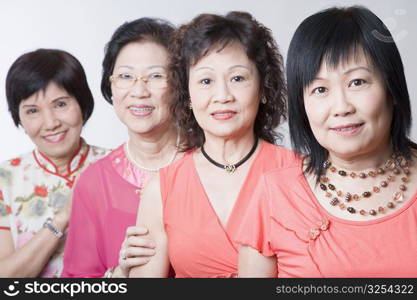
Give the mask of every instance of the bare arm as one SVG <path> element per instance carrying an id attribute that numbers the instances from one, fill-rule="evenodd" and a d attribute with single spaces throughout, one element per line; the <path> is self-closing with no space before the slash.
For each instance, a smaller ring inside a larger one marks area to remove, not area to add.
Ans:
<path id="1" fill-rule="evenodd" d="M 15 249 L 11 232 L 8 230 L 0 230 L 0 277 L 37 277 L 43 269 L 59 244 L 59 239 L 47 229 L 43 228 L 37 232 L 29 242 L 19 249 Z M 68 223 L 68 217 L 59 214 L 53 219 L 52 224 L 60 230 L 64 231 Z"/>
<path id="2" fill-rule="evenodd" d="M 130 270 L 129 277 L 168 277 L 169 265 L 167 242 L 167 238 L 163 223 L 162 204 L 160 189 L 159 175 L 152 178 L 146 187 L 142 195 L 139 206 L 136 225 L 148 228 L 149 234 L 149 238 L 154 241 L 156 253 L 147 264 L 135 267 Z"/>
<path id="3" fill-rule="evenodd" d="M 277 277 L 277 261 L 276 256 L 268 257 L 264 256 L 256 250 L 248 246 L 241 246 L 239 252 L 238 273 L 239 277 Z"/>
<path id="4" fill-rule="evenodd" d="M 121 246 L 121 249 L 119 253 L 119 264 L 114 270 L 112 277 L 117 278 L 128 278 L 130 269 L 134 267 L 143 265 L 149 262 L 151 256 L 155 255 L 154 242 L 149 238 L 148 231 L 146 228 L 139 226 L 132 226 L 127 228 L 126 233 L 126 237 Z"/>

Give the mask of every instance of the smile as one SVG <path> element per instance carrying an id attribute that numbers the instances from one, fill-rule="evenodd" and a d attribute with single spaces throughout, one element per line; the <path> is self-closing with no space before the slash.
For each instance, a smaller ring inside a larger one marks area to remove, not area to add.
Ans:
<path id="1" fill-rule="evenodd" d="M 337 134 L 345 136 L 354 135 L 358 133 L 363 127 L 364 123 L 358 123 L 354 124 L 349 124 L 337 127 L 329 128 L 332 130 L 336 132 Z"/>
<path id="2" fill-rule="evenodd" d="M 212 117 L 217 120 L 227 120 L 234 117 L 237 114 L 235 113 L 237 112 L 228 110 L 226 111 L 216 111 L 212 113 L 211 114 Z"/>
<path id="3" fill-rule="evenodd" d="M 128 109 L 133 115 L 138 116 L 146 116 L 151 114 L 155 108 L 156 107 L 148 106 L 129 106 Z"/>
<path id="4" fill-rule="evenodd" d="M 48 142 L 51 143 L 57 143 L 65 139 L 65 138 L 67 131 L 63 131 L 58 133 L 45 136 L 42 137 Z"/>

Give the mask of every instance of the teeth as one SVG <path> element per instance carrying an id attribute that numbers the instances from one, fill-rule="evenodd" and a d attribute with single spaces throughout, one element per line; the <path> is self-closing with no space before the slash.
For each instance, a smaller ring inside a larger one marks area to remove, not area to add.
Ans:
<path id="1" fill-rule="evenodd" d="M 153 108 L 151 107 L 130 107 L 129 109 L 136 112 L 148 112 L 153 110 Z"/>
<path id="2" fill-rule="evenodd" d="M 228 116 L 232 114 L 233 113 L 217 113 L 214 115 L 219 116 Z"/>
<path id="3" fill-rule="evenodd" d="M 47 141 L 55 142 L 62 138 L 62 136 L 66 133 L 64 132 L 65 133 L 61 133 L 54 135 L 45 137 L 45 139 L 49 140 Z"/>
<path id="4" fill-rule="evenodd" d="M 349 131 L 359 127 L 361 125 L 355 125 L 357 126 L 353 126 L 342 128 L 335 129 L 338 131 Z"/>

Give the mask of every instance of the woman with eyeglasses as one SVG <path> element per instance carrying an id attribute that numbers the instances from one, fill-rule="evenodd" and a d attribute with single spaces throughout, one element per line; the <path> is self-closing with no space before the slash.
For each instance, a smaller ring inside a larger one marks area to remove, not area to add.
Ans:
<path id="1" fill-rule="evenodd" d="M 9 110 L 16 126 L 21 126 L 36 147 L 33 151 L 16 157 L 0 164 L 0 277 L 59 277 L 62 271 L 64 247 L 70 214 L 71 193 L 75 180 L 86 166 L 107 154 L 107 150 L 87 144 L 80 136 L 83 127 L 93 112 L 94 102 L 83 67 L 77 59 L 66 51 L 55 49 L 40 49 L 21 55 L 11 66 L 6 76 L 6 94 Z"/>
<path id="2" fill-rule="evenodd" d="M 129 274 L 133 277 L 166 277 L 171 263 L 177 277 L 236 277 L 238 248 L 234 241 L 235 235 L 240 226 L 242 213 L 250 202 L 253 188 L 260 174 L 268 170 L 285 166 L 291 159 L 291 152 L 275 145 L 278 134 L 274 131 L 285 116 L 285 87 L 282 69 L 282 58 L 270 31 L 248 13 L 242 12 L 231 12 L 224 16 L 208 14 L 199 15 L 190 22 L 180 27 L 175 36 L 171 52 L 172 57 L 170 74 L 175 116 L 185 141 L 183 149 L 186 153 L 183 158 L 160 171 L 159 178 L 155 176 L 145 189 L 139 209 L 137 223 L 149 229 L 149 234 L 156 244 L 156 253 L 146 265 L 133 268 Z"/>
<path id="3" fill-rule="evenodd" d="M 126 277 L 131 267 L 146 263 L 149 256 L 154 254 L 153 241 L 137 237 L 146 233 L 146 229 L 134 226 L 141 193 L 149 180 L 157 174 L 159 169 L 172 163 L 177 158 L 178 134 L 172 120 L 170 110 L 170 99 L 167 94 L 167 73 L 168 53 L 167 48 L 174 29 L 168 22 L 158 19 L 142 18 L 122 25 L 115 32 L 107 45 L 104 59 L 101 88 L 104 98 L 113 106 L 118 117 L 127 127 L 129 140 L 112 152 L 108 156 L 94 164 L 82 174 L 74 190 L 71 223 L 65 252 L 63 277 Z"/>

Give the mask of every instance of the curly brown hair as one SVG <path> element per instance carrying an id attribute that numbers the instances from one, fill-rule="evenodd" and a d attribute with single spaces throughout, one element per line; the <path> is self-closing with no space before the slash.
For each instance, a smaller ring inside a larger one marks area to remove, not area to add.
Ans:
<path id="1" fill-rule="evenodd" d="M 232 42 L 237 42 L 242 45 L 249 59 L 255 63 L 260 76 L 260 90 L 266 103 L 260 105 L 256 118 L 254 128 L 255 136 L 274 144 L 282 136 L 274 130 L 286 117 L 286 87 L 283 68 L 283 60 L 270 30 L 257 21 L 248 12 L 231 12 L 223 16 L 212 14 L 200 14 L 190 22 L 181 26 L 175 33 L 170 48 L 171 59 L 168 78 L 170 91 L 169 93 L 173 98 L 172 110 L 183 142 L 181 147 L 184 152 L 191 149 L 201 147 L 205 140 L 204 134 L 189 107 L 190 97 L 188 88 L 190 67 L 194 65 L 215 47 L 222 49 Z"/>

